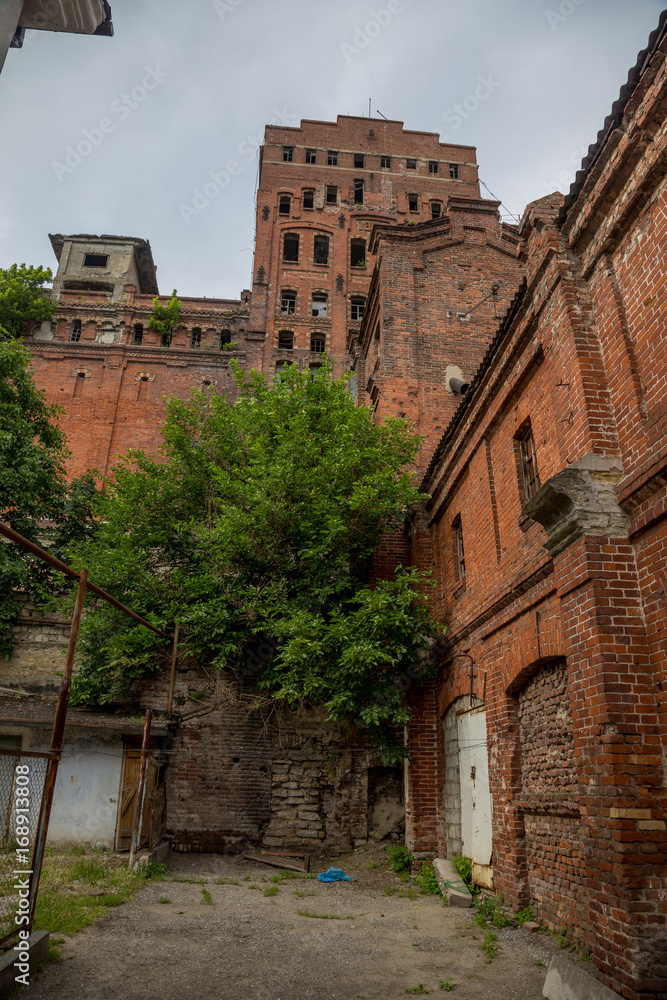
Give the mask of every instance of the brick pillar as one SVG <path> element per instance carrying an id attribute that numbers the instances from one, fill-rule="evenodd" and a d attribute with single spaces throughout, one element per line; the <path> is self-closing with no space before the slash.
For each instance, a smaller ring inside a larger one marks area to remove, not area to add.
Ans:
<path id="1" fill-rule="evenodd" d="M 407 733 L 407 745 L 411 758 L 405 767 L 406 844 L 411 851 L 437 851 L 440 843 L 444 843 L 444 811 L 442 799 L 444 750 L 442 725 L 438 714 L 436 682 L 431 681 L 412 696 L 411 700 L 414 716 Z"/>

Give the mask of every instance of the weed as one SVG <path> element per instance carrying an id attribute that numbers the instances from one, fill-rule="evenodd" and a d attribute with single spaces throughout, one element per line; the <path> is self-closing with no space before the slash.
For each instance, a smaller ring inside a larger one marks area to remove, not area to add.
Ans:
<path id="1" fill-rule="evenodd" d="M 369 869 L 374 869 L 380 867 L 377 861 L 371 861 L 369 865 Z"/>
<path id="2" fill-rule="evenodd" d="M 209 905 L 214 905 L 213 902 L 212 897 L 209 891 L 205 889 L 201 889 L 202 896 L 203 898 L 201 903 Z"/>
<path id="3" fill-rule="evenodd" d="M 439 984 L 439 988 L 449 992 L 454 989 L 454 985 L 452 980 L 448 979 L 444 980 L 441 980 Z"/>
<path id="4" fill-rule="evenodd" d="M 408 994 L 416 994 L 421 995 L 428 994 L 430 991 L 425 988 L 422 984 L 418 984 L 420 985 L 410 988 L 406 988 L 405 993 Z"/>
<path id="5" fill-rule="evenodd" d="M 280 891 L 278 885 L 274 885 L 263 889 L 263 895 L 269 897 L 274 896 Z"/>
<path id="6" fill-rule="evenodd" d="M 171 881 L 175 882 L 191 884 L 206 884 L 205 880 L 184 876 L 177 875 L 171 877 Z"/>
<path id="7" fill-rule="evenodd" d="M 302 916 L 307 917 L 321 919 L 354 919 L 352 915 L 349 914 L 343 917 L 343 916 L 332 914 L 320 914 L 305 910 L 297 910 L 297 913 Z"/>
<path id="8" fill-rule="evenodd" d="M 467 886 L 472 893 L 474 889 L 472 879 L 472 861 L 469 859 L 462 856 L 453 856 L 451 859 L 452 864 L 458 875 Z"/>
<path id="9" fill-rule="evenodd" d="M 395 895 L 398 891 L 398 887 L 394 886 L 387 886 L 383 891 L 383 895 L 388 896 Z"/>
<path id="10" fill-rule="evenodd" d="M 164 904 L 170 904 L 171 902 L 172 901 L 168 898 L 166 897 L 162 897 L 159 899 L 159 903 Z"/>
<path id="11" fill-rule="evenodd" d="M 106 867 L 102 861 L 94 858 L 77 861 L 70 866 L 70 878 L 74 881 L 84 881 L 92 884 L 96 884 L 106 876 L 107 872 Z"/>
<path id="12" fill-rule="evenodd" d="M 392 869 L 402 878 L 409 878 L 411 866 L 413 859 L 412 855 L 404 845 L 398 844 L 391 844 L 386 847 Z"/>
<path id="13" fill-rule="evenodd" d="M 149 881 L 162 880 L 166 878 L 167 874 L 167 866 L 163 863 L 150 862 L 139 869 L 139 873 L 145 880 Z"/>
<path id="14" fill-rule="evenodd" d="M 485 916 L 481 913 L 476 913 L 473 918 L 474 922 L 481 928 L 487 928 L 487 921 Z"/>
<path id="15" fill-rule="evenodd" d="M 538 959 L 539 960 L 535 960 L 534 964 L 539 967 L 546 968 L 546 964 L 542 961 Z"/>
<path id="16" fill-rule="evenodd" d="M 418 893 L 415 888 L 411 885 L 405 890 L 398 892 L 398 896 L 401 898 L 407 898 L 411 900 L 418 898 Z"/>
<path id="17" fill-rule="evenodd" d="M 501 929 L 507 926 L 513 926 L 515 923 L 514 919 L 506 914 L 504 910 L 495 899 L 489 897 L 482 899 L 478 896 L 475 904 L 478 916 L 484 917 L 486 921 L 490 921 L 496 928 Z M 480 926 L 485 926 L 477 921 Z"/>
<path id="18" fill-rule="evenodd" d="M 479 947 L 485 954 L 485 963 L 490 963 L 492 959 L 498 955 L 499 947 L 497 943 L 497 935 L 493 932 L 489 931 L 485 936 L 482 943 Z"/>
<path id="19" fill-rule="evenodd" d="M 422 895 L 433 895 L 440 896 L 441 892 L 434 869 L 432 865 L 424 865 L 420 870 L 415 877 L 415 881 L 419 887 Z"/>
<path id="20" fill-rule="evenodd" d="M 259 886 L 255 884 L 250 884 L 248 887 L 249 889 L 254 890 L 259 890 Z"/>
<path id="21" fill-rule="evenodd" d="M 310 896 L 314 896 L 317 894 L 314 892 L 308 892 L 296 890 L 294 892 L 295 897 L 300 898 Z"/>
<path id="22" fill-rule="evenodd" d="M 531 904 L 527 907 L 519 911 L 515 914 L 515 918 L 517 922 L 521 925 L 527 922 L 535 920 L 535 915 Z"/>
<path id="23" fill-rule="evenodd" d="M 213 884 L 222 885 L 228 884 L 229 885 L 234 885 L 239 886 L 240 884 L 239 880 L 223 877 L 214 880 Z"/>
<path id="24" fill-rule="evenodd" d="M 77 845 L 71 848 L 71 853 L 74 855 L 79 855 L 77 856 L 85 855 L 85 847 L 82 845 Z"/>

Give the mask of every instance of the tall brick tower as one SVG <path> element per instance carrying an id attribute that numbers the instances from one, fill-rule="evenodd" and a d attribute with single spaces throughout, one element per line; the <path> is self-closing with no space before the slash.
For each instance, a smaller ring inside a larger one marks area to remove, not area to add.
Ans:
<path id="1" fill-rule="evenodd" d="M 334 357 L 336 374 L 345 369 L 347 333 L 359 331 L 375 259 L 370 249 L 370 232 L 376 224 L 404 226 L 442 216 L 450 196 L 480 198 L 474 147 L 442 144 L 437 133 L 404 130 L 402 122 L 371 118 L 339 116 L 336 122 L 303 120 L 299 127 L 267 126 L 260 159 L 253 294 L 247 339 L 254 340 L 267 374 L 296 360 L 300 367 L 318 367 L 324 349 Z"/>

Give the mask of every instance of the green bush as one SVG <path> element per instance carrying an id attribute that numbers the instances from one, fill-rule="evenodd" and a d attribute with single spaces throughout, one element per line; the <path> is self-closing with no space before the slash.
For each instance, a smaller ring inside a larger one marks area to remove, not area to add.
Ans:
<path id="1" fill-rule="evenodd" d="M 441 891 L 439 887 L 434 869 L 432 865 L 424 865 L 420 870 L 415 877 L 415 881 L 419 887 L 422 894 L 427 895 L 441 895 Z"/>
<path id="2" fill-rule="evenodd" d="M 401 876 L 405 875 L 409 876 L 413 858 L 411 854 L 405 846 L 400 844 L 390 844 L 386 849 L 389 855 L 391 865 L 394 871 Z"/>
<path id="3" fill-rule="evenodd" d="M 474 889 L 472 879 L 472 861 L 469 859 L 462 856 L 453 856 L 451 859 L 452 864 L 458 874 L 462 880 L 467 886 L 472 893 Z"/>

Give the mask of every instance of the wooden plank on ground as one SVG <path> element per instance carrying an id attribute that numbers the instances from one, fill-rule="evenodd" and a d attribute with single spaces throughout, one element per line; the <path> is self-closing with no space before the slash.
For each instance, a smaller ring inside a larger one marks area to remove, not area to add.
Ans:
<path id="1" fill-rule="evenodd" d="M 252 852 L 245 852 L 243 856 L 246 859 L 284 869 L 295 871 L 302 873 L 307 873 L 308 869 L 308 865 L 305 861 L 300 863 L 295 859 L 281 859 L 274 856 L 270 856 Z"/>

